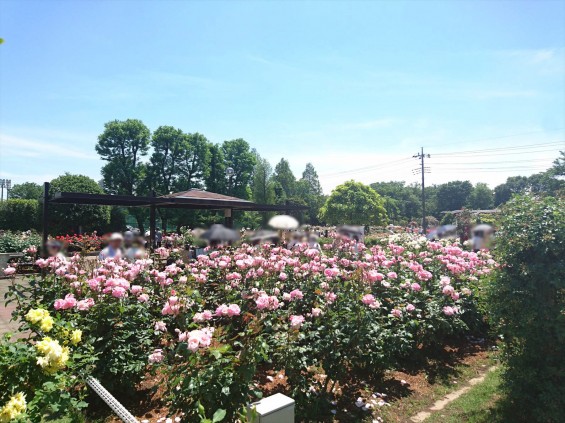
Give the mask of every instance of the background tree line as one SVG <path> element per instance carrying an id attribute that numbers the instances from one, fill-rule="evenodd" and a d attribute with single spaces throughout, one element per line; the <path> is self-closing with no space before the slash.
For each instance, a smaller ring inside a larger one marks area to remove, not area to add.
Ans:
<path id="1" fill-rule="evenodd" d="M 369 186 L 349 181 L 335 188 L 329 197 L 324 196 L 316 170 L 310 162 L 299 177 L 294 175 L 288 161 L 282 158 L 274 167 L 242 138 L 213 143 L 200 133 L 189 133 L 171 126 L 161 126 L 152 132 L 141 120 L 129 119 L 122 121 L 116 120 L 106 123 L 94 149 L 105 163 L 101 170 L 102 178 L 99 183 L 85 176 L 65 174 L 51 181 L 51 192 L 68 191 L 147 196 L 153 193 L 159 196 L 195 188 L 246 199 L 263 204 L 284 204 L 288 202 L 307 206 L 306 212 L 296 212 L 300 222 L 313 225 L 341 223 L 375 225 L 390 223 L 402 225 L 421 219 L 421 187 L 416 184 L 407 185 L 404 181 L 376 182 Z M 491 189 L 484 182 L 473 185 L 468 181 L 454 181 L 426 187 L 426 210 L 431 219 L 442 220 L 441 212 L 464 208 L 475 209 L 492 209 L 506 202 L 514 195 L 528 192 L 556 194 L 564 189 L 565 157 L 563 151 L 551 169 L 528 177 L 517 176 L 509 177 L 506 182 Z M 51 225 L 54 232 L 122 230 L 126 222 L 143 230 L 147 228 L 148 212 L 146 208 L 122 208 L 98 206 L 58 205 L 52 209 L 53 221 Z M 40 213 L 38 200 L 42 194 L 42 187 L 35 183 L 28 182 L 15 185 L 10 192 L 11 200 L 0 203 L 0 228 L 18 230 L 39 228 Z M 172 230 L 185 226 L 205 226 L 223 220 L 223 215 L 215 211 L 159 209 L 162 227 Z M 270 213 L 236 212 L 234 217 L 237 226 L 256 227 L 266 224 Z"/>

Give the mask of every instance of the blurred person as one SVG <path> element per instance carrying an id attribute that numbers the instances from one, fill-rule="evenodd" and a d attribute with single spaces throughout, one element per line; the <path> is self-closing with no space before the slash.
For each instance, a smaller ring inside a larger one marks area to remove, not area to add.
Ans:
<path id="1" fill-rule="evenodd" d="M 110 237 L 108 246 L 103 249 L 100 253 L 98 257 L 99 260 L 104 260 L 110 258 L 121 257 L 123 254 L 123 243 L 124 237 L 119 233 L 113 233 Z"/>
<path id="2" fill-rule="evenodd" d="M 124 248 L 127 249 L 131 247 L 134 241 L 135 237 L 133 232 L 129 230 L 123 233 L 125 234 L 123 236 L 124 240 Z"/>
<path id="3" fill-rule="evenodd" d="M 155 239 L 156 247 L 161 247 L 163 236 L 163 234 L 159 228 L 157 228 L 155 234 Z"/>
<path id="4" fill-rule="evenodd" d="M 66 257 L 62 250 L 63 250 L 63 244 L 59 241 L 53 240 L 51 240 L 47 242 L 46 246 L 49 257 L 55 257 L 60 260 L 64 260 L 67 258 Z"/>
<path id="5" fill-rule="evenodd" d="M 314 235 L 310 235 L 308 238 L 308 244 L 309 248 L 314 249 L 321 251 L 321 247 L 319 243 L 318 242 L 318 237 Z"/>
<path id="6" fill-rule="evenodd" d="M 126 249 L 125 254 L 126 259 L 130 262 L 134 262 L 139 259 L 142 259 L 146 257 L 146 252 L 144 247 L 145 245 L 145 240 L 141 237 L 134 238 L 130 247 Z"/>

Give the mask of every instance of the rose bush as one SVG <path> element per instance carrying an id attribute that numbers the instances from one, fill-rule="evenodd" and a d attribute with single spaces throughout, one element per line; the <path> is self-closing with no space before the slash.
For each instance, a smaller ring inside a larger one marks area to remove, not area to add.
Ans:
<path id="1" fill-rule="evenodd" d="M 450 336 L 465 333 L 483 319 L 476 309 L 474 291 L 481 278 L 497 266 L 487 252 L 475 253 L 463 250 L 460 246 L 404 235 L 387 238 L 370 248 L 338 238 L 319 251 L 300 244 L 292 250 L 267 245 L 252 247 L 245 244 L 237 248 L 212 251 L 185 265 L 175 253 L 167 256 L 167 265 L 158 265 L 164 260 L 139 260 L 134 263 L 109 259 L 94 266 L 76 256 L 63 262 L 53 258 L 36 261 L 46 275 L 32 279 L 28 288 L 15 286 L 10 297 L 21 301 L 16 313 L 23 322 L 30 311 L 39 308 L 48 310 L 55 320 L 82 330 L 82 343 L 89 346 L 98 360 L 91 373 L 116 392 L 133 392 L 136 384 L 150 371 L 164 376 L 171 410 L 184 415 L 188 421 L 232 421 L 244 412 L 248 402 L 261 396 L 258 383 L 268 369 L 284 376 L 289 395 L 297 400 L 297 412 L 308 421 L 328 411 L 328 403 L 334 395 L 334 386 L 352 372 L 359 371 L 375 375 L 433 353 Z M 169 252 L 159 250 L 160 257 Z"/>

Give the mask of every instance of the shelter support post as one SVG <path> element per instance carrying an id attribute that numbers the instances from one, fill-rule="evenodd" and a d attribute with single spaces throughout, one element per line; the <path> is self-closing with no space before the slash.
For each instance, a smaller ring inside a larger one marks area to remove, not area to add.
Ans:
<path id="1" fill-rule="evenodd" d="M 47 258 L 48 254 L 47 249 L 48 236 L 49 206 L 49 194 L 50 182 L 44 182 L 43 202 L 42 207 L 42 250 L 41 250 L 43 258 Z"/>
<path id="2" fill-rule="evenodd" d="M 233 215 L 233 209 L 229 208 L 228 209 L 224 209 L 224 226 L 228 228 L 233 228 L 233 218 L 232 213 Z"/>
<path id="3" fill-rule="evenodd" d="M 155 204 L 151 204 L 150 207 L 150 251 L 153 252 L 155 248 L 156 242 L 155 244 L 156 226 L 156 208 Z M 153 191 L 153 197 L 155 197 L 155 193 Z"/>

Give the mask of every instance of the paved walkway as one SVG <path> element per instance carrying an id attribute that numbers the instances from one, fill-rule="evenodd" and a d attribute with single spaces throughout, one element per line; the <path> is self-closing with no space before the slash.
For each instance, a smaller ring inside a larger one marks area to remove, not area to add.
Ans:
<path id="1" fill-rule="evenodd" d="M 15 333 L 18 327 L 17 323 L 11 320 L 11 315 L 12 311 L 16 308 L 16 304 L 12 303 L 5 307 L 5 301 L 4 296 L 7 291 L 8 293 L 8 288 L 11 284 L 11 278 L 2 278 L 0 281 L 0 336 L 8 332 Z M 16 279 L 18 283 L 22 283 L 25 279 L 19 275 Z"/>

